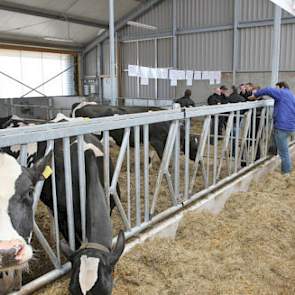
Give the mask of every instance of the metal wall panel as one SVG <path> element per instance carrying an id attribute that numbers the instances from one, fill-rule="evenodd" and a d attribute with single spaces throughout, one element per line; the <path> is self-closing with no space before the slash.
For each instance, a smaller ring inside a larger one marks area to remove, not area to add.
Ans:
<path id="1" fill-rule="evenodd" d="M 121 60 L 123 70 L 128 68 L 128 64 L 136 65 L 137 63 L 137 47 L 136 42 L 132 42 L 128 43 L 121 43 Z"/>
<path id="2" fill-rule="evenodd" d="M 97 72 L 97 50 L 96 48 L 86 54 L 84 61 L 85 61 L 85 69 L 84 67 L 85 72 L 85 76 L 96 76 Z"/>
<path id="3" fill-rule="evenodd" d="M 178 67 L 181 69 L 206 70 L 213 70 L 230 71 L 232 70 L 233 42 L 232 40 L 233 36 L 233 32 L 230 30 L 227 31 L 192 34 L 183 35 L 178 37 Z"/>
<path id="4" fill-rule="evenodd" d="M 173 66 L 172 55 L 172 40 L 171 38 L 167 38 L 165 39 L 161 39 L 157 41 L 158 55 L 158 67 L 168 68 Z M 170 85 L 170 81 L 168 80 L 163 80 L 159 79 L 158 82 L 157 86 L 158 90 L 158 98 L 174 98 L 175 96 L 175 87 L 171 87 Z"/>
<path id="5" fill-rule="evenodd" d="M 152 67 L 156 67 L 156 63 L 155 59 L 156 55 L 155 42 L 154 40 L 151 40 L 147 41 L 143 41 L 139 42 L 139 65 L 143 66 Z M 153 79 L 149 79 L 149 85 L 140 85 L 140 98 L 155 98 L 155 80 Z"/>
<path id="6" fill-rule="evenodd" d="M 294 51 L 295 45 L 295 24 L 290 24 L 282 26 L 281 39 L 281 44 L 280 65 L 280 70 L 289 71 L 294 71 L 295 67 L 295 49 Z"/>
<path id="7" fill-rule="evenodd" d="M 128 97 L 135 98 L 138 96 L 137 93 L 137 78 L 135 77 L 128 77 L 128 72 L 123 72 L 122 75 L 121 94 L 121 96 L 126 98 Z"/>
<path id="8" fill-rule="evenodd" d="M 256 20 L 269 19 L 273 17 L 274 13 L 274 6 L 272 2 L 268 0 L 242 0 L 241 3 L 241 12 L 240 10 L 241 21 L 252 21 Z"/>
<path id="9" fill-rule="evenodd" d="M 250 28 L 244 29 L 240 31 L 241 36 L 240 41 L 240 71 L 269 71 L 271 70 L 272 38 L 272 27 L 257 27 L 255 28 Z"/>
<path id="10" fill-rule="evenodd" d="M 135 27 L 127 26 L 121 32 L 121 36 L 127 37 L 130 35 L 139 35 L 143 33 L 160 32 L 170 30 L 172 29 L 172 0 L 166 0 L 156 6 L 144 15 L 135 20 L 137 22 L 143 23 L 149 25 L 155 26 L 158 28 L 157 31 L 152 31 L 145 29 Z"/>
<path id="11" fill-rule="evenodd" d="M 158 66 L 159 68 L 164 67 L 171 67 L 173 66 L 172 55 L 172 39 L 170 38 L 164 38 L 166 39 L 161 39 L 157 40 L 157 45 L 158 51 L 157 58 Z"/>
<path id="12" fill-rule="evenodd" d="M 230 24 L 233 22 L 233 0 L 184 0 L 180 1 L 177 1 L 177 25 L 178 29 L 184 29 L 200 27 L 212 26 Z"/>
<path id="13" fill-rule="evenodd" d="M 155 45 L 154 40 L 150 40 L 148 41 L 143 41 L 139 42 L 139 63 L 141 66 L 154 67 L 155 67 Z"/>

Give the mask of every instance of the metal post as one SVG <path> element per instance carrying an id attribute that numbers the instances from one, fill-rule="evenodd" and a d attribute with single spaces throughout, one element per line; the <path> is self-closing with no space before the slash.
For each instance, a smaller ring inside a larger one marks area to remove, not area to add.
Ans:
<path id="1" fill-rule="evenodd" d="M 235 159 L 234 172 L 237 173 L 239 168 L 240 163 L 239 160 L 239 147 L 240 129 L 240 113 L 239 109 L 236 113 L 236 129 L 234 137 L 235 137 Z"/>
<path id="2" fill-rule="evenodd" d="M 277 5 L 275 5 L 274 26 L 273 30 L 272 47 L 272 68 L 271 85 L 275 85 L 278 81 L 278 77 L 280 60 L 280 48 L 281 28 L 281 13 L 282 15 L 281 7 Z"/>
<path id="3" fill-rule="evenodd" d="M 177 40 L 176 29 L 177 31 L 176 22 L 176 0 L 173 0 L 173 7 L 172 18 L 173 16 L 172 23 L 172 31 L 173 39 L 172 43 L 173 49 L 172 47 L 173 61 L 173 67 L 176 68 L 177 68 Z"/>
<path id="4" fill-rule="evenodd" d="M 238 61 L 239 42 L 239 36 L 238 25 L 240 17 L 240 0 L 235 0 L 234 5 L 234 24 L 233 47 L 233 85 L 237 84 L 236 83 L 236 73 Z"/>
<path id="5" fill-rule="evenodd" d="M 140 184 L 141 180 L 140 179 L 140 126 L 135 126 L 134 129 L 135 152 L 135 195 L 136 201 L 135 199 L 136 205 L 136 225 L 140 227 L 141 221 L 141 207 L 140 188 Z"/>
<path id="6" fill-rule="evenodd" d="M 71 162 L 70 155 L 70 141 L 69 137 L 65 137 L 67 138 L 63 138 L 63 145 L 64 151 L 63 149 L 64 163 L 64 171 L 65 179 L 66 195 L 67 217 L 68 227 L 68 231 L 70 248 L 74 251 L 75 249 L 75 232 L 74 211 L 73 205 L 72 184 Z"/>
<path id="7" fill-rule="evenodd" d="M 186 200 L 188 199 L 189 191 L 189 181 L 190 175 L 189 162 L 189 158 L 190 140 L 190 120 L 191 119 L 187 118 L 185 120 L 185 171 L 184 176 L 185 174 L 184 183 L 184 199 Z"/>
<path id="8" fill-rule="evenodd" d="M 117 102 L 116 103 L 115 79 L 115 51 L 114 32 L 114 0 L 109 0 L 109 25 L 110 45 L 110 66 L 111 86 L 111 96 L 112 104 L 116 104 Z"/>
<path id="9" fill-rule="evenodd" d="M 149 221 L 149 125 L 147 124 L 143 126 L 144 130 L 144 191 L 145 209 L 144 208 L 145 215 L 145 222 Z"/>
<path id="10" fill-rule="evenodd" d="M 101 42 L 100 44 L 97 48 L 97 51 L 98 49 L 100 55 L 99 58 L 100 58 L 99 65 L 100 72 L 99 75 L 99 88 L 100 92 L 99 95 L 101 102 L 103 102 L 104 96 L 103 81 L 101 77 L 101 76 L 103 73 L 103 64 L 104 60 L 103 51 L 103 46 Z"/>
<path id="11" fill-rule="evenodd" d="M 110 205 L 110 168 L 109 163 L 110 163 L 109 159 L 110 159 L 109 140 L 109 132 L 108 130 L 103 132 L 103 136 L 104 154 L 104 184 L 106 199 L 108 206 Z"/>
<path id="12" fill-rule="evenodd" d="M 136 63 L 139 68 L 140 63 L 139 56 L 139 43 L 140 42 L 136 41 L 136 59 L 137 57 Z M 137 98 L 139 98 L 140 94 L 140 79 L 141 78 L 137 77 Z"/>
<path id="13" fill-rule="evenodd" d="M 257 109 L 255 108 L 253 109 L 252 120 L 252 149 L 251 160 L 251 164 L 253 164 L 255 160 L 255 150 L 256 134 L 256 125 Z"/>
<path id="14" fill-rule="evenodd" d="M 214 115 L 214 152 L 213 169 L 213 185 L 217 184 L 216 183 L 217 168 L 218 146 L 218 121 L 219 117 L 218 114 L 216 115 Z"/>
<path id="15" fill-rule="evenodd" d="M 178 120 L 176 121 L 177 127 L 176 132 L 176 136 L 174 144 L 174 186 L 175 200 L 178 200 L 179 198 L 179 179 L 180 175 L 179 168 L 180 161 L 179 163 L 180 145 L 180 141 L 179 126 L 179 122 Z"/>
<path id="16" fill-rule="evenodd" d="M 86 242 L 86 186 L 85 165 L 84 144 L 84 140 L 83 135 L 79 135 L 77 139 L 78 143 L 78 155 L 79 175 L 79 184 L 80 200 L 81 220 L 82 238 L 83 242 Z"/>
<path id="17" fill-rule="evenodd" d="M 154 41 L 155 57 L 155 68 L 159 67 L 158 66 L 158 43 L 156 37 Z M 155 99 L 159 98 L 158 97 L 158 80 L 156 77 L 155 82 Z"/>

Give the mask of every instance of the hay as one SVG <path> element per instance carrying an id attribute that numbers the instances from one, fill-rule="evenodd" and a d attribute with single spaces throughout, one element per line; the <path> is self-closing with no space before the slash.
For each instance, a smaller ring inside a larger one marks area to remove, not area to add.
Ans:
<path id="1" fill-rule="evenodd" d="M 225 208 L 220 215 L 215 217 L 208 213 L 191 213 L 186 216 L 180 226 L 176 240 L 155 240 L 138 247 L 120 261 L 117 271 L 117 279 L 114 295 L 132 294 L 192 294 L 295 294 L 295 288 L 295 179 L 294 175 L 289 179 L 285 179 L 278 173 L 274 173 L 267 177 L 264 184 L 253 185 L 251 192 L 234 194 L 226 204 Z"/>
<path id="2" fill-rule="evenodd" d="M 288 179 L 283 177 L 277 171 L 266 177 L 263 183 L 253 184 L 249 192 L 233 194 L 226 204 L 224 209 L 218 216 L 214 216 L 209 213 L 190 213 L 186 215 L 179 227 L 176 240 L 156 239 L 139 246 L 120 260 L 116 272 L 114 295 L 169 295 L 222 294 L 226 295 L 249 294 L 295 294 L 295 174 Z M 53 294 L 62 295 L 67 294 L 67 287 L 68 281 L 64 280 L 38 293 L 39 294 Z"/>

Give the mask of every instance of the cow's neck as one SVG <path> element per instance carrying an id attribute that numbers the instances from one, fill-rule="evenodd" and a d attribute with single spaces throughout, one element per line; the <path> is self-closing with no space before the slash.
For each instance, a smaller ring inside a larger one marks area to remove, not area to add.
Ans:
<path id="1" fill-rule="evenodd" d="M 87 233 L 88 242 L 101 244 L 110 249 L 111 249 L 112 239 L 112 231 L 111 220 L 109 214 L 109 210 L 107 207 L 105 194 L 101 184 L 99 181 L 99 174 L 98 169 L 96 163 L 96 159 L 92 152 L 86 152 L 87 170 L 87 203 L 86 207 Z"/>

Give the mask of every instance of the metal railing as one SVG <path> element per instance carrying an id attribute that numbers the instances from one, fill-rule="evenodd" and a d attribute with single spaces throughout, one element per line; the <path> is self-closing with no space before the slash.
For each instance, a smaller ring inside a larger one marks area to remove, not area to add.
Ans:
<path id="1" fill-rule="evenodd" d="M 4 130 L 0 130 L 0 148 L 16 145 L 21 145 L 19 161 L 22 165 L 26 165 L 28 144 L 47 141 L 47 151 L 54 149 L 55 141 L 62 138 L 65 176 L 68 234 L 70 247 L 75 250 L 75 223 L 73 209 L 71 161 L 70 155 L 72 139 L 77 140 L 77 154 L 79 170 L 82 240 L 86 239 L 86 209 L 85 167 L 83 139 L 86 134 L 102 132 L 104 151 L 104 187 L 107 199 L 112 195 L 116 204 L 119 220 L 114 221 L 115 228 L 124 227 L 127 238 L 131 237 L 180 210 L 184 207 L 214 190 L 265 160 L 268 156 L 268 149 L 272 128 L 271 112 L 273 104 L 272 100 L 232 104 L 216 106 L 207 106 L 184 109 L 176 108 L 169 110 L 109 117 L 94 119 L 89 119 Z M 51 178 L 52 185 L 53 213 L 55 228 L 54 245 L 47 240 L 38 225 L 34 222 L 34 232 L 55 269 L 40 279 L 34 281 L 23 287 L 23 290 L 31 290 L 49 281 L 69 268 L 68 264 L 62 266 L 59 242 L 60 242 L 58 218 L 55 166 L 55 158 L 52 162 L 53 174 Z M 151 168 L 149 161 L 151 126 L 162 122 L 170 122 L 169 132 L 164 140 L 163 155 Z M 120 148 L 111 145 L 110 138 L 114 129 L 124 129 L 123 138 Z M 190 134 L 198 134 L 198 148 L 194 161 L 190 161 Z M 34 211 L 39 200 L 43 184 L 39 182 L 35 191 Z M 114 169 L 111 177 L 109 161 L 110 157 L 115 162 Z M 223 122 L 225 130 L 219 135 L 219 125 Z M 118 194 L 117 187 L 118 182 L 121 186 L 121 200 Z M 131 140 L 134 144 L 134 150 L 129 149 Z"/>

